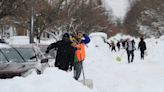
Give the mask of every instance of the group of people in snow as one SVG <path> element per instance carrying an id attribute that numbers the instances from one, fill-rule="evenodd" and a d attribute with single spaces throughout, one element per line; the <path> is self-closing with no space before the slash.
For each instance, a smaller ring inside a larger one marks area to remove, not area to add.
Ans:
<path id="1" fill-rule="evenodd" d="M 120 51 L 120 47 L 122 42 L 122 47 L 126 50 L 128 59 L 128 63 L 132 63 L 134 58 L 134 50 L 136 50 L 135 45 L 135 41 L 134 40 L 130 40 L 128 37 L 126 40 L 122 40 L 117 42 L 116 46 L 114 42 L 115 41 L 111 41 L 111 43 L 106 43 L 111 47 L 111 51 L 115 51 L 116 53 L 116 47 L 117 45 L 118 51 Z M 138 49 L 139 49 L 141 53 L 140 54 L 140 55 L 142 61 L 144 59 L 145 51 L 147 48 L 146 49 L 146 44 L 142 36 L 140 39 L 140 42 L 138 44 Z"/>
<path id="2" fill-rule="evenodd" d="M 60 40 L 49 45 L 46 50 L 46 51 L 44 52 L 49 53 L 50 50 L 55 49 L 57 52 L 54 66 L 57 67 L 62 70 L 67 71 L 72 71 L 70 70 L 74 69 L 74 79 L 77 80 L 78 80 L 81 74 L 82 68 L 83 70 L 83 64 L 82 66 L 84 59 L 85 61 L 85 45 L 89 43 L 90 41 L 90 39 L 88 35 L 82 32 L 78 32 L 73 34 L 66 33 L 63 35 L 62 40 Z M 134 50 L 136 50 L 135 46 L 135 42 L 134 40 L 126 39 L 127 40 L 118 41 L 116 45 L 117 45 L 118 49 L 119 52 L 121 45 L 122 42 L 122 47 L 126 50 L 128 58 L 128 63 L 129 63 L 133 62 L 134 56 Z M 141 59 L 144 59 L 144 53 L 146 49 L 146 44 L 142 36 L 138 45 L 138 49 L 140 49 L 141 53 Z M 111 41 L 111 43 L 107 43 L 110 45 L 112 51 L 114 50 L 116 53 L 116 47 L 114 41 Z"/>
<path id="3" fill-rule="evenodd" d="M 110 44 L 108 41 L 107 43 L 111 48 L 111 52 L 115 51 L 116 53 L 116 45 L 118 49 L 118 51 L 120 51 L 121 43 L 119 40 L 115 45 L 115 43 L 112 39 Z M 123 46 L 123 45 L 122 44 L 122 46 Z"/>
<path id="4" fill-rule="evenodd" d="M 47 47 L 46 53 L 49 53 L 50 50 L 55 49 L 57 50 L 57 53 L 55 61 L 55 67 L 57 67 L 62 70 L 67 71 L 71 71 L 73 67 L 74 71 L 74 79 L 77 80 L 79 79 L 83 66 L 82 64 L 85 59 L 85 44 L 88 44 L 90 41 L 90 39 L 88 35 L 82 32 L 78 32 L 73 34 L 65 33 L 63 36 L 62 40 L 60 40 L 51 44 Z"/>

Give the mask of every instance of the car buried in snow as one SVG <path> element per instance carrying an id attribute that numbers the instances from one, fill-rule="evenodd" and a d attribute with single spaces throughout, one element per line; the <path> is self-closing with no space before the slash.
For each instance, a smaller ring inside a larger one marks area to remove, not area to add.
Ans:
<path id="1" fill-rule="evenodd" d="M 43 53 L 40 50 L 36 45 L 12 45 L 4 44 L 0 43 L 0 78 L 6 79 L 7 78 L 13 78 L 15 76 L 26 76 L 33 72 L 34 71 L 38 74 L 44 73 L 43 72 L 46 67 L 48 67 L 48 57 Z"/>

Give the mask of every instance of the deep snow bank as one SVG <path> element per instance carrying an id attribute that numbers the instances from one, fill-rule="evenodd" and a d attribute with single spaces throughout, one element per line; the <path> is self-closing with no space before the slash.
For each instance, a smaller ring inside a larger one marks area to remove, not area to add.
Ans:
<path id="1" fill-rule="evenodd" d="M 16 77 L 12 79 L 1 79 L 0 81 L 0 85 L 1 87 L 0 92 L 97 92 L 96 90 L 92 90 L 88 88 L 82 84 L 76 81 L 72 78 L 72 73 L 65 72 L 57 69 L 58 68 L 49 68 L 48 70 L 47 68 L 43 75 L 37 75 L 34 73 L 29 76 L 25 78 L 21 77 Z"/>

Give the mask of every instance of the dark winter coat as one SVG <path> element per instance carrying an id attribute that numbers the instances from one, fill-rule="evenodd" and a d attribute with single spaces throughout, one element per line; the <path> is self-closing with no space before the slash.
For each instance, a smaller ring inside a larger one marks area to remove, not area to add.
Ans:
<path id="1" fill-rule="evenodd" d="M 48 51 L 54 48 L 58 51 L 57 52 L 55 63 L 55 66 L 59 68 L 59 69 L 66 70 L 66 72 L 69 68 L 69 66 L 72 67 L 73 66 L 74 56 L 74 48 L 70 45 L 73 43 L 68 40 L 62 40 L 60 41 L 59 41 L 55 43 L 50 44 L 47 49 L 46 52 L 46 53 L 50 52 Z"/>
<path id="2" fill-rule="evenodd" d="M 117 47 L 120 47 L 120 42 L 117 42 Z"/>
<path id="3" fill-rule="evenodd" d="M 142 40 L 141 40 L 138 45 L 138 49 L 140 49 L 142 51 L 146 50 L 146 43 Z"/>

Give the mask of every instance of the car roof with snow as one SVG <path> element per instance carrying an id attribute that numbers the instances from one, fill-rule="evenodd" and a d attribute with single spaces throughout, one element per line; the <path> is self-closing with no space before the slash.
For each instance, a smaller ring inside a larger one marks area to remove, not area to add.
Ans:
<path id="1" fill-rule="evenodd" d="M 10 48 L 12 47 L 7 44 L 0 43 L 0 48 Z"/>

